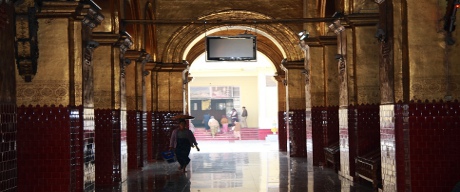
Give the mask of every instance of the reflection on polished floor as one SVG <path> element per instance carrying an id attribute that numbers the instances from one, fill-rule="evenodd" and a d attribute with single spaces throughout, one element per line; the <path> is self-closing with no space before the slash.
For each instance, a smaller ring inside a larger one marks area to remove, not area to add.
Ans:
<path id="1" fill-rule="evenodd" d="M 344 191 L 351 192 L 373 191 L 370 187 L 357 184 L 341 178 L 331 169 L 327 168 L 313 167 L 307 163 L 307 158 L 294 158 L 286 156 L 286 153 L 278 152 L 278 143 L 274 141 L 262 141 L 258 140 L 248 141 L 199 141 L 200 153 L 193 148 L 190 156 L 192 160 L 185 174 L 177 170 L 178 164 L 174 163 L 158 162 L 150 164 L 139 171 L 129 173 L 128 180 L 119 187 L 111 189 L 97 189 L 97 191 L 121 191 L 136 192 L 143 191 L 176 192 L 232 192 L 236 191 L 245 192 L 330 192 Z"/>

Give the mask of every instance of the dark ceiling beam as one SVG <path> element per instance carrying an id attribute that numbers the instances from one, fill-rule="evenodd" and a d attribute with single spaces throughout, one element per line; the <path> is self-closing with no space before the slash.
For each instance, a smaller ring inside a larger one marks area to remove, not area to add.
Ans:
<path id="1" fill-rule="evenodd" d="M 308 18 L 276 19 L 246 19 L 238 20 L 239 19 L 228 20 L 173 20 L 122 20 L 123 23 L 128 24 L 151 24 L 158 25 L 163 24 L 161 25 L 176 24 L 219 24 L 217 25 L 225 24 L 261 24 L 284 23 L 310 23 L 327 22 L 331 22 L 335 19 L 331 17 L 324 18 Z"/>

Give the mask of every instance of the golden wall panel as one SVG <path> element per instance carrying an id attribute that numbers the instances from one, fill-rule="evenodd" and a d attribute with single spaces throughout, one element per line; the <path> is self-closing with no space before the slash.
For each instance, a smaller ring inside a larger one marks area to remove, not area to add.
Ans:
<path id="1" fill-rule="evenodd" d="M 357 104 L 370 103 L 380 103 L 379 76 L 379 52 L 380 48 L 378 42 L 374 36 L 375 30 L 375 26 L 363 26 L 359 27 L 355 27 L 354 33 L 357 38 L 355 39 L 356 45 L 355 44 L 356 53 L 360 53 L 355 55 L 355 61 L 356 77 L 355 75 L 357 98 Z M 351 86 L 354 84 L 348 84 Z"/>
<path id="2" fill-rule="evenodd" d="M 334 57 L 337 53 L 337 46 L 336 46 L 329 45 L 324 47 L 324 51 L 325 71 L 325 80 L 326 102 L 325 106 L 334 106 L 339 105 L 339 81 L 338 66 L 338 62 Z"/>
<path id="3" fill-rule="evenodd" d="M 111 99 L 112 101 L 112 95 L 111 97 L 112 92 L 111 91 L 99 90 L 95 90 L 94 93 L 94 108 L 97 109 L 112 109 L 112 104 Z"/>
<path id="4" fill-rule="evenodd" d="M 93 56 L 93 60 L 94 86 L 94 107 L 97 108 L 112 109 L 112 87 L 113 83 L 112 60 L 112 47 L 109 45 L 101 45 L 94 50 Z"/>
<path id="5" fill-rule="evenodd" d="M 158 77 L 157 83 L 158 97 L 159 102 L 158 105 L 159 108 L 157 109 L 160 111 L 168 111 L 172 110 L 170 104 L 171 89 L 173 89 L 173 88 L 170 84 L 170 77 L 169 73 L 165 72 L 161 72 L 157 73 Z"/>
<path id="6" fill-rule="evenodd" d="M 289 93 L 289 108 L 290 110 L 297 109 L 304 109 L 306 108 L 305 99 L 305 78 L 303 74 L 301 73 L 301 69 L 289 69 L 288 72 L 288 83 L 289 89 L 288 87 Z"/>
<path id="7" fill-rule="evenodd" d="M 423 100 L 421 101 L 427 100 L 431 101 L 432 100 L 439 100 L 444 98 L 447 88 L 446 80 L 445 76 L 430 76 L 432 77 L 420 78 L 412 78 L 411 81 L 411 87 L 410 87 L 412 94 L 411 100 Z M 460 85 L 459 81 L 455 81 L 451 80 L 449 86 L 453 93 L 459 93 Z M 460 75 L 453 75 L 451 79 L 460 79 Z M 458 98 L 458 94 L 454 94 L 456 95 L 452 95 L 454 99 Z"/>
<path id="8" fill-rule="evenodd" d="M 410 75 L 410 99 L 416 97 L 423 100 L 431 98 L 442 99 L 446 94 L 446 90 L 442 90 L 435 88 L 436 87 L 440 87 L 446 83 L 446 71 L 444 49 L 445 46 L 443 33 L 440 32 L 442 26 L 439 25 L 445 11 L 438 0 L 427 0 L 422 3 L 416 0 L 408 0 L 407 5 L 409 8 L 407 12 L 408 16 L 408 43 L 409 53 Z M 437 85 L 432 89 L 419 89 L 419 83 L 427 81 L 425 80 L 434 80 Z M 424 14 L 420 14 L 420 10 L 423 10 Z"/>
<path id="9" fill-rule="evenodd" d="M 68 19 L 39 19 L 38 38 L 38 46 L 40 53 L 38 60 L 38 66 L 37 73 L 33 80 L 40 80 L 38 81 L 47 80 L 54 80 L 63 81 L 61 80 L 69 81 L 69 59 L 68 24 Z"/>
<path id="10" fill-rule="evenodd" d="M 135 68 L 136 70 L 136 65 L 133 60 L 133 62 L 130 65 L 126 66 L 125 70 L 126 76 L 126 106 L 127 110 L 136 110 L 136 75 Z"/>
<path id="11" fill-rule="evenodd" d="M 17 99 L 18 105 L 49 105 L 53 104 L 58 105 L 60 104 L 65 105 L 69 105 L 69 65 L 68 32 L 68 19 L 39 19 L 38 42 L 39 54 L 37 72 L 32 82 L 27 83 L 18 75 L 16 75 L 17 89 Z M 16 69 L 16 74 L 18 74 L 17 67 Z"/>
<path id="12" fill-rule="evenodd" d="M 311 47 L 310 50 L 311 61 L 310 59 L 311 66 L 311 70 L 310 74 L 311 82 L 310 80 L 311 86 L 312 101 L 312 106 L 321 106 L 325 104 L 325 97 L 324 99 L 325 92 L 324 87 L 325 89 L 324 72 L 325 74 L 323 55 L 324 48 L 322 47 Z"/>

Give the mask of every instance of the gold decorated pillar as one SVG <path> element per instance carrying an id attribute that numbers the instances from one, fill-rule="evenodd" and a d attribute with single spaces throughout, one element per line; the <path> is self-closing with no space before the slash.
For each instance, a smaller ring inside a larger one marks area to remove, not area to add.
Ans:
<path id="1" fill-rule="evenodd" d="M 338 71 L 339 89 L 339 132 L 340 154 L 340 169 L 339 174 L 346 178 L 351 179 L 350 168 L 349 138 L 348 125 L 348 106 L 349 102 L 348 97 L 348 85 L 347 60 L 347 32 L 342 24 L 340 19 L 341 15 L 333 14 L 336 18 L 333 23 L 328 26 L 337 36 L 337 52 L 335 58 L 338 62 L 337 67 Z"/>
<path id="2" fill-rule="evenodd" d="M 288 114 L 291 118 L 289 120 L 286 124 L 287 129 L 288 149 L 290 156 L 297 157 L 307 157 L 306 148 L 306 125 L 304 121 L 306 104 L 305 95 L 305 70 L 303 61 L 291 61 L 284 60 L 281 65 L 287 70 L 286 75 L 287 87 L 286 89 L 288 93 L 287 96 L 287 106 Z"/>
<path id="3" fill-rule="evenodd" d="M 125 53 L 125 59 L 129 59 L 135 61 L 134 65 L 130 65 L 125 69 L 126 75 L 126 87 L 130 87 L 126 93 L 128 101 L 127 106 L 128 110 L 133 112 L 132 116 L 128 117 L 127 137 L 128 147 L 128 167 L 131 169 L 136 169 L 143 166 L 147 162 L 146 133 L 145 131 L 147 126 L 146 121 L 147 117 L 146 108 L 147 110 L 146 101 L 145 77 L 151 73 L 146 69 L 146 65 L 150 60 L 150 54 L 149 54 L 143 50 L 139 51 L 130 50 Z"/>
<path id="4" fill-rule="evenodd" d="M 120 152 L 119 160 L 118 169 L 119 171 L 120 169 L 119 178 L 115 178 L 115 182 L 122 182 L 127 179 L 128 171 L 128 161 L 127 140 L 126 136 L 127 126 L 127 115 L 126 92 L 126 66 L 131 64 L 131 60 L 125 57 L 125 55 L 128 50 L 133 44 L 131 37 L 127 32 L 121 32 L 119 40 L 117 45 L 119 45 L 119 93 L 118 98 L 119 96 L 119 106 L 115 105 L 115 109 L 119 108 L 120 110 L 120 145 L 118 145 L 119 149 L 116 150 Z M 117 101 L 118 99 L 114 99 Z"/>
<path id="5" fill-rule="evenodd" d="M 80 4 L 80 12 L 77 12 L 77 18 L 81 18 L 81 36 L 82 50 L 81 54 L 82 60 L 82 77 L 81 75 L 82 93 L 83 119 L 83 135 L 82 142 L 84 162 L 83 170 L 84 174 L 83 183 L 85 190 L 92 189 L 94 188 L 96 179 L 95 174 L 95 134 L 94 99 L 94 67 L 95 63 L 93 60 L 93 54 L 95 49 L 99 46 L 99 42 L 95 41 L 92 36 L 93 29 L 99 25 L 104 18 L 100 11 L 102 9 L 90 0 L 89 4 Z"/>
<path id="6" fill-rule="evenodd" d="M 313 167 L 313 140 L 312 136 L 313 131 L 312 122 L 312 91 L 311 87 L 312 80 L 311 73 L 312 71 L 311 62 L 310 47 L 305 40 L 301 36 L 300 47 L 304 54 L 304 66 L 303 73 L 305 77 L 305 102 L 306 109 L 305 107 L 306 141 L 306 148 L 308 161 L 308 167 Z M 307 177 L 313 177 L 313 173 L 309 172 Z"/>

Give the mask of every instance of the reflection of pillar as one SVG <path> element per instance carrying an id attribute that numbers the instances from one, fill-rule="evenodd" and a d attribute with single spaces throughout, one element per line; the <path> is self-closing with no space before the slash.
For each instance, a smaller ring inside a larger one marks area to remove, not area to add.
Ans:
<path id="1" fill-rule="evenodd" d="M 339 83 L 339 121 L 340 155 L 340 170 L 339 174 L 343 177 L 351 179 L 350 174 L 349 146 L 348 121 L 348 112 L 347 107 L 349 102 L 348 99 L 348 82 L 347 75 L 348 77 L 346 60 L 347 40 L 346 38 L 347 34 L 345 28 L 341 23 L 340 19 L 336 19 L 329 27 L 337 36 L 337 49 L 338 49 L 336 57 L 338 61 Z"/>
<path id="2" fill-rule="evenodd" d="M 120 128 L 118 133 L 114 135 L 119 138 L 113 140 L 119 140 L 121 144 L 114 146 L 115 150 L 116 157 L 115 161 L 118 161 L 118 163 L 114 163 L 114 172 L 116 172 L 114 179 L 115 182 L 122 182 L 127 179 L 128 165 L 128 159 L 127 140 L 126 136 L 127 126 L 126 89 L 126 75 L 125 70 L 126 66 L 130 64 L 131 60 L 125 57 L 126 52 L 133 44 L 131 37 L 128 33 L 122 32 L 119 40 L 120 52 L 119 58 L 120 60 L 120 76 L 119 80 L 120 100 Z"/>
<path id="3" fill-rule="evenodd" d="M 84 16 L 82 20 L 82 36 L 83 46 L 82 57 L 83 61 L 82 68 L 82 73 L 83 117 L 83 145 L 84 159 L 83 165 L 84 177 L 83 181 L 85 190 L 94 188 L 95 180 L 95 153 L 94 132 L 95 128 L 94 117 L 94 96 L 93 61 L 93 51 L 100 44 L 92 40 L 92 30 L 100 24 L 104 18 L 98 5 L 91 2 L 88 9 L 84 9 L 85 13 L 80 13 Z"/>

